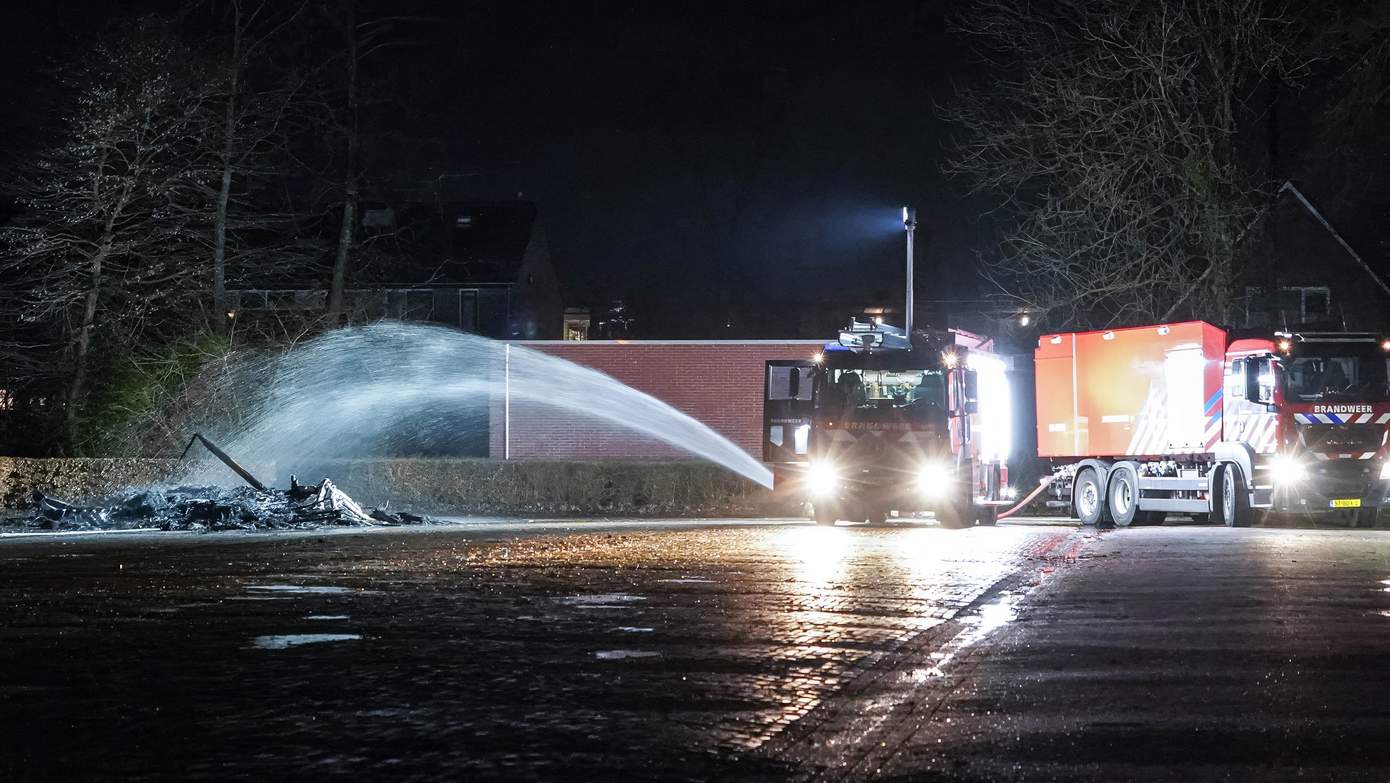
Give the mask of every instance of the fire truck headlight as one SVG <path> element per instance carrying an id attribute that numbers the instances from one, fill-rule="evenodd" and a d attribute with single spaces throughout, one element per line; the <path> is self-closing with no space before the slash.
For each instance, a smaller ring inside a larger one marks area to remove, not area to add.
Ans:
<path id="1" fill-rule="evenodd" d="M 1306 479 L 1307 473 L 1305 465 L 1294 457 L 1282 455 L 1274 458 L 1271 463 L 1271 477 L 1275 486 L 1296 484 Z"/>
<path id="2" fill-rule="evenodd" d="M 917 478 L 917 485 L 919 493 L 928 497 L 940 497 L 948 493 L 952 479 L 952 472 L 949 466 L 941 462 L 926 462 L 919 468 Z"/>
<path id="3" fill-rule="evenodd" d="M 1017 489 L 1012 486 L 1006 486 L 1001 489 L 1000 494 L 1002 500 L 1013 500 L 1017 498 Z"/>
<path id="4" fill-rule="evenodd" d="M 1382 463 L 1379 475 L 1380 480 L 1390 480 L 1390 459 L 1388 459 Z"/>
<path id="5" fill-rule="evenodd" d="M 819 462 L 811 464 L 806 473 L 806 486 L 811 495 L 818 497 L 824 497 L 832 494 L 838 489 L 840 481 L 839 473 L 831 463 Z"/>

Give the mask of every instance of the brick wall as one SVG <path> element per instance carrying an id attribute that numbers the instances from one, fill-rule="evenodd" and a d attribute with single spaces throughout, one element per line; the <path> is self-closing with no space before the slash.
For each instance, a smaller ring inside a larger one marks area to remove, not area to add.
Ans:
<path id="1" fill-rule="evenodd" d="M 620 341 L 561 342 L 531 341 L 514 343 L 596 369 L 636 389 L 646 392 L 709 426 L 752 455 L 761 459 L 763 376 L 767 360 L 810 358 L 823 347 L 824 341 Z M 489 448 L 491 458 L 534 459 L 667 459 L 689 457 L 683 451 L 614 426 L 574 419 L 542 406 L 524 405 L 512 398 L 509 434 L 502 400 L 493 400 Z"/>

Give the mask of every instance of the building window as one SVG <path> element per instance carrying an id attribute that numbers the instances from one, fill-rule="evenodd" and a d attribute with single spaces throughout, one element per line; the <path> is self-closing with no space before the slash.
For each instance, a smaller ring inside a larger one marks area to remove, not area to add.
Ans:
<path id="1" fill-rule="evenodd" d="M 1330 288 L 1321 286 L 1285 286 L 1280 288 L 1279 305 L 1275 326 L 1309 323 L 1326 320 L 1332 312 L 1330 305 Z M 1245 321 L 1247 326 L 1270 326 L 1269 305 L 1263 288 L 1251 286 L 1246 288 L 1246 316 Z"/>
<path id="2" fill-rule="evenodd" d="M 264 291 L 266 302 L 266 308 L 272 310 L 288 310 L 294 308 L 296 297 L 296 292 L 291 290 Z"/>
<path id="3" fill-rule="evenodd" d="M 564 314 L 564 320 L 563 339 L 567 341 L 584 341 L 589 339 L 590 317 L 588 308 L 566 308 Z"/>
<path id="4" fill-rule="evenodd" d="M 1304 288 L 1302 300 L 1303 313 L 1305 320 L 1323 320 L 1330 314 L 1330 291 L 1326 288 Z"/>
<path id="5" fill-rule="evenodd" d="M 377 234 L 394 229 L 396 221 L 394 210 L 389 208 L 367 209 L 363 216 L 363 226 L 367 234 Z"/>
<path id="6" fill-rule="evenodd" d="M 410 290 L 406 292 L 406 310 L 403 316 L 404 320 L 419 321 L 428 321 L 433 319 L 433 293 L 430 289 L 423 290 Z"/>

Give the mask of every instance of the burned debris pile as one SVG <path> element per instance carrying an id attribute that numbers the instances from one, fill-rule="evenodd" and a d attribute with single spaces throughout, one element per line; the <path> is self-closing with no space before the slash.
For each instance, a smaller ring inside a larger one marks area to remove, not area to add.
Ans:
<path id="1" fill-rule="evenodd" d="M 290 490 L 257 490 L 253 488 L 187 487 L 135 491 L 104 506 L 81 507 L 35 493 L 35 504 L 29 516 L 9 520 L 9 526 L 40 530 L 111 530 L 156 528 L 169 531 L 280 530 L 420 524 L 431 522 L 428 518 L 404 512 L 390 512 L 380 509 L 364 509 L 327 479 L 316 485 L 301 485 L 292 480 Z"/>
<path id="2" fill-rule="evenodd" d="M 6 527 L 39 530 L 98 530 L 157 529 L 173 531 L 312 529 L 326 527 L 366 527 L 432 523 L 430 518 L 409 513 L 364 508 L 326 478 L 317 484 L 301 485 L 292 475 L 288 490 L 270 489 L 200 434 L 195 434 L 189 445 L 199 441 L 249 485 L 244 487 L 187 486 L 165 489 L 141 489 L 101 506 L 78 506 L 35 492 L 33 509 L 25 516 L 0 521 Z"/>

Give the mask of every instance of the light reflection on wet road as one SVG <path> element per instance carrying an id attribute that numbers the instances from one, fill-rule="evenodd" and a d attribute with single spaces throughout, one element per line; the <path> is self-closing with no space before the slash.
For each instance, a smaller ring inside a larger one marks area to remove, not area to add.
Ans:
<path id="1" fill-rule="evenodd" d="M 1262 771 L 1255 748 L 1279 739 L 1269 758 L 1295 763 L 1294 747 L 1315 750 L 1307 772 L 1367 773 L 1390 758 L 1390 751 L 1360 749 L 1343 764 L 1332 751 L 1333 735 L 1367 741 L 1390 728 L 1361 685 L 1379 689 L 1389 607 L 1390 535 L 1375 532 L 1153 528 L 1102 535 L 1069 527 L 1017 526 L 970 530 L 687 524 L 548 529 L 543 536 L 504 526 L 344 535 L 158 537 L 26 542 L 0 544 L 0 779 L 54 777 L 359 775 L 527 779 L 854 779 L 927 775 L 968 779 L 1245 776 Z M 1224 749 L 1231 730 L 1246 755 Z"/>

